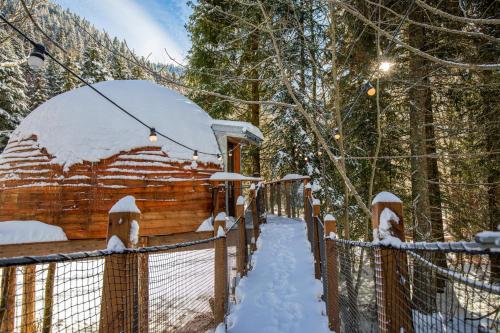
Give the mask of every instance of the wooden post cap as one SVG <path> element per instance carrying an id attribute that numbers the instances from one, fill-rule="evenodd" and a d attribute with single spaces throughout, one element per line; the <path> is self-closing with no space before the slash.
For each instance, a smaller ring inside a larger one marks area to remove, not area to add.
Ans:
<path id="1" fill-rule="evenodd" d="M 243 196 L 239 196 L 236 201 L 236 217 L 238 217 L 243 216 L 244 212 L 244 208 L 245 200 Z"/>
<path id="2" fill-rule="evenodd" d="M 107 240 L 109 243 L 111 238 L 116 237 L 121 241 L 126 248 L 132 248 L 137 246 L 139 239 L 139 233 L 141 213 L 135 203 L 135 198 L 132 196 L 127 196 L 117 201 L 109 211 L 109 220 L 107 236 Z M 110 245 L 108 242 L 108 246 L 120 246 L 115 238 Z"/>
<path id="3" fill-rule="evenodd" d="M 312 202 L 313 210 L 313 215 L 314 217 L 318 217 L 320 212 L 320 200 L 315 198 L 314 198 Z"/>
<path id="4" fill-rule="evenodd" d="M 333 215 L 329 214 L 326 214 L 324 218 L 324 235 L 327 236 L 329 236 L 331 232 L 332 233 L 336 234 L 337 232 L 336 219 Z"/>
<path id="5" fill-rule="evenodd" d="M 214 236 L 217 237 L 225 235 L 226 221 L 226 214 L 223 212 L 221 212 L 215 217 L 214 222 Z M 221 228 L 223 235 L 221 235 L 220 228 Z"/>
<path id="6" fill-rule="evenodd" d="M 381 192 L 376 195 L 372 202 L 372 226 L 374 230 L 374 239 L 378 239 L 381 240 L 390 234 L 398 238 L 402 241 L 405 241 L 403 218 L 403 205 L 401 200 L 395 194 L 388 192 Z"/>

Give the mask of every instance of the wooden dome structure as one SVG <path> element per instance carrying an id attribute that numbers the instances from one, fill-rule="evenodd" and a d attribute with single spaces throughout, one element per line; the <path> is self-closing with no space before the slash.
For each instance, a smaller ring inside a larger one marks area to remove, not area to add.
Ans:
<path id="1" fill-rule="evenodd" d="M 187 98 L 169 89 L 147 81 L 105 81 L 94 86 L 138 118 L 175 140 L 200 152 L 196 163 L 191 159 L 194 152 L 160 136 L 155 144 L 149 141 L 149 129 L 141 125 L 87 87 L 78 88 L 55 97 L 35 109 L 15 130 L 0 158 L 0 221 L 17 220 L 36 220 L 62 227 L 70 239 L 102 238 L 106 236 L 108 211 L 116 201 L 127 195 L 133 195 L 142 214 L 141 235 L 167 234 L 194 231 L 213 212 L 209 178 L 213 173 L 224 170 L 224 165 L 215 154 L 224 154 L 228 146 L 223 140 L 245 140 L 245 135 L 234 138 L 213 129 L 214 121 L 208 114 Z M 245 130 L 261 138 L 261 132 L 247 124 Z M 241 123 L 236 123 L 232 129 L 242 127 Z M 208 152 L 214 155 L 200 153 Z"/>

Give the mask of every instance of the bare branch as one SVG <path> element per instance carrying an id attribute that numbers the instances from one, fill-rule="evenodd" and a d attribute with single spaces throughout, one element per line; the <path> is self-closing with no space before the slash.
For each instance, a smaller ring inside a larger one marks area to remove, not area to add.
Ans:
<path id="1" fill-rule="evenodd" d="M 395 42 L 403 47 L 409 51 L 426 59 L 433 62 L 438 63 L 444 66 L 451 67 L 462 68 L 472 70 L 496 70 L 500 69 L 500 64 L 476 64 L 462 63 L 451 61 L 441 59 L 433 56 L 425 52 L 415 48 L 401 41 L 400 39 L 396 38 L 393 39 L 392 35 L 386 31 L 380 28 L 375 24 L 358 11 L 349 5 L 341 1 L 337 0 L 331 0 L 343 7 L 345 10 L 360 20 L 368 25 L 373 29 L 378 32 L 385 37 L 391 39 Z"/>

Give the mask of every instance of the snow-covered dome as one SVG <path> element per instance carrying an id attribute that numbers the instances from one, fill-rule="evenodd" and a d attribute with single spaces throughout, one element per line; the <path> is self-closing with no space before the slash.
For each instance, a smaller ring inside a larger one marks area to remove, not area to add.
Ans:
<path id="1" fill-rule="evenodd" d="M 25 118 L 11 136 L 10 141 L 18 141 L 36 135 L 39 146 L 46 149 L 49 154 L 54 156 L 52 163 L 63 165 L 66 169 L 75 164 L 85 161 L 95 162 L 116 154 L 136 148 L 148 146 L 158 146 L 173 160 L 191 160 L 193 152 L 160 136 L 155 144 L 149 141 L 149 130 L 113 105 L 88 87 L 81 87 L 52 98 L 41 105 Z M 145 123 L 175 140 L 201 152 L 219 153 L 217 141 L 211 127 L 213 121 L 211 117 L 192 101 L 175 91 L 148 81 L 129 80 L 127 81 L 107 81 L 98 83 L 93 86 Z M 199 161 L 219 164 L 217 157 L 199 153 Z"/>

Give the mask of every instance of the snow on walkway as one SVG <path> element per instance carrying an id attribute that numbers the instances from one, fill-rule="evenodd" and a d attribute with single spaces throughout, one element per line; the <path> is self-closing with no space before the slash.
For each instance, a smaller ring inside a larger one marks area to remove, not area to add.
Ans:
<path id="1" fill-rule="evenodd" d="M 304 222 L 276 216 L 268 216 L 268 223 L 261 226 L 261 234 L 257 243 L 258 249 L 254 254 L 252 260 L 253 270 L 249 272 L 247 276 L 240 281 L 236 291 L 237 304 L 232 307 L 228 320 L 228 332 L 233 333 L 309 333 L 316 333 L 329 332 L 324 302 L 320 299 L 322 292 L 322 283 L 314 278 L 313 256 L 310 251 L 310 245 L 306 237 L 306 228 Z"/>

